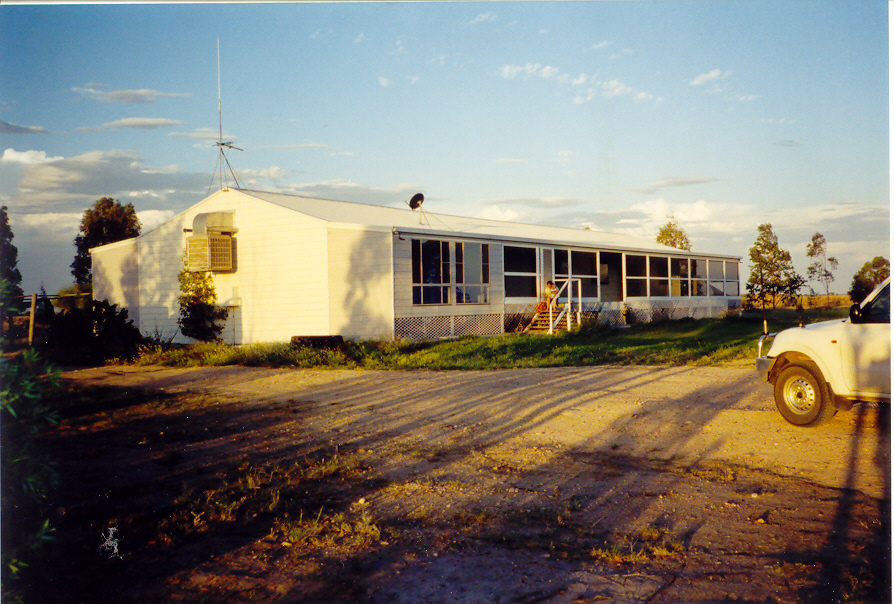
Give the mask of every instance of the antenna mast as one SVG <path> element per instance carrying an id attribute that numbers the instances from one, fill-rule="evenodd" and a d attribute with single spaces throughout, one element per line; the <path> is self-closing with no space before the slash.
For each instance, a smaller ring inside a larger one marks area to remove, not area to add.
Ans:
<path id="1" fill-rule="evenodd" d="M 225 154 L 224 148 L 233 149 L 241 151 L 244 149 L 235 147 L 232 141 L 223 141 L 222 130 L 221 76 L 220 61 L 220 45 L 218 37 L 217 42 L 218 91 L 219 127 L 219 136 L 218 140 L 215 144 L 219 149 L 219 157 L 218 162 L 219 170 L 219 184 L 222 191 L 225 187 L 224 185 L 225 179 L 228 186 L 228 178 L 224 169 L 224 163 L 232 176 L 238 188 L 240 183 Z"/>

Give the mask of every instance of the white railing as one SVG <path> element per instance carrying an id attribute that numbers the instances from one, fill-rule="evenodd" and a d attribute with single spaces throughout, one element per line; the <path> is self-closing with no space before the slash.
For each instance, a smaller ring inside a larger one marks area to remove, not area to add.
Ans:
<path id="1" fill-rule="evenodd" d="M 576 313 L 576 319 L 578 326 L 581 321 L 582 297 L 582 283 L 581 279 L 566 279 L 564 280 L 556 279 L 555 284 L 562 284 L 558 289 L 557 294 L 550 299 L 548 310 L 549 315 L 549 328 L 548 333 L 553 334 L 556 328 L 561 322 L 563 318 L 566 320 L 566 328 L 570 331 L 572 327 L 572 313 Z M 555 308 L 558 300 L 563 294 L 565 291 L 568 301 L 564 307 L 560 309 Z M 573 290 L 575 285 L 577 290 L 577 303 L 574 302 Z M 554 320 L 554 312 L 556 312 L 556 316 Z"/>

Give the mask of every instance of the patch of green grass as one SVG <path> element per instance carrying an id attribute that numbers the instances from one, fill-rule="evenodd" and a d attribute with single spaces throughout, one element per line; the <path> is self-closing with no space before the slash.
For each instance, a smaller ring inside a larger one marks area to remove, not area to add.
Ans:
<path id="1" fill-rule="evenodd" d="M 351 547 L 367 547 L 379 541 L 381 534 L 381 529 L 374 521 L 372 516 L 365 507 L 345 513 L 325 514 L 322 506 L 316 515 L 309 515 L 306 519 L 302 510 L 297 518 L 284 517 L 275 522 L 272 534 L 291 546 L 304 547 L 330 547 L 334 545 L 341 545 Z"/>
<path id="2" fill-rule="evenodd" d="M 709 365 L 752 358 L 756 352 L 756 341 L 763 331 L 763 322 L 765 315 L 771 332 L 799 325 L 799 315 L 795 310 L 781 309 L 774 311 L 752 311 L 719 319 L 684 319 L 632 325 L 623 329 L 597 324 L 587 324 L 576 330 L 552 336 L 529 335 L 514 333 L 491 337 L 466 337 L 444 341 L 410 342 L 406 341 L 388 342 L 367 341 L 347 343 L 342 350 L 324 350 L 278 343 L 234 347 L 218 343 L 169 348 L 148 346 L 143 349 L 136 363 L 184 366 L 215 365 L 236 365 L 278 367 L 329 367 L 395 369 L 475 370 L 488 369 L 601 365 Z M 800 317 L 806 323 L 845 317 L 847 309 L 808 309 Z"/>

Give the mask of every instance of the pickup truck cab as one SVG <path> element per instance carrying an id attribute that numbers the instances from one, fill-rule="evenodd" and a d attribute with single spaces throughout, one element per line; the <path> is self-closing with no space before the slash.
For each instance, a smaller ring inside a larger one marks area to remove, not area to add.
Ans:
<path id="1" fill-rule="evenodd" d="M 890 277 L 867 296 L 863 303 L 852 305 L 848 318 L 811 324 L 763 336 L 759 339 L 756 366 L 761 378 L 773 385 L 776 407 L 786 420 L 797 426 L 816 426 L 828 421 L 840 410 L 849 410 L 856 401 L 891 402 Z M 769 340 L 771 345 L 764 356 L 763 351 Z"/>

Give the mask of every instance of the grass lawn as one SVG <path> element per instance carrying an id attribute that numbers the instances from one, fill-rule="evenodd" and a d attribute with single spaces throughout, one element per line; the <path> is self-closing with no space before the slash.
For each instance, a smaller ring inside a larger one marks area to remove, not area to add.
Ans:
<path id="1" fill-rule="evenodd" d="M 715 319 L 666 321 L 615 328 L 605 325 L 586 325 L 574 331 L 550 336 L 512 333 L 493 337 L 463 337 L 458 339 L 420 342 L 349 342 L 340 350 L 323 350 L 279 344 L 263 344 L 235 347 L 219 344 L 196 344 L 188 347 L 166 348 L 155 346 L 146 346 L 136 363 L 176 366 L 214 365 L 239 365 L 278 367 L 323 367 L 401 369 L 485 369 L 596 365 L 613 364 L 707 365 L 752 358 L 756 353 L 756 341 L 763 331 L 763 313 L 757 311 Z M 799 325 L 799 318 L 794 310 L 767 311 L 768 330 L 772 332 Z M 832 310 L 810 309 L 803 312 L 803 323 L 842 318 L 847 315 L 847 307 Z"/>

